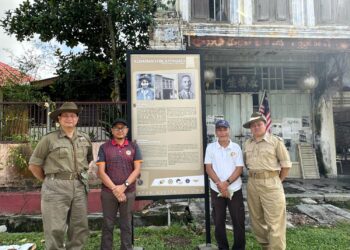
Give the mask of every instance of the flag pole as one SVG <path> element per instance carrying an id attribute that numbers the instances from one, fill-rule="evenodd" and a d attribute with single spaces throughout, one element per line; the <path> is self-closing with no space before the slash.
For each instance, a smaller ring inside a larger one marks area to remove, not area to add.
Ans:
<path id="1" fill-rule="evenodd" d="M 266 90 L 264 90 L 262 97 L 259 103 L 259 110 L 264 100 L 266 92 Z"/>

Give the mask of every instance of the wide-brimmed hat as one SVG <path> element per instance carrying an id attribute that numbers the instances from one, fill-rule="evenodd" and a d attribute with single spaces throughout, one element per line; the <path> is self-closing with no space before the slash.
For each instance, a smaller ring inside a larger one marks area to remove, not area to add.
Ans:
<path id="1" fill-rule="evenodd" d="M 148 81 L 150 84 L 151 80 L 151 77 L 147 74 L 142 74 L 141 76 L 140 74 L 139 80 L 140 82 L 144 79 Z"/>
<path id="2" fill-rule="evenodd" d="M 77 115 L 81 112 L 82 108 L 78 108 L 76 104 L 73 102 L 64 102 L 61 107 L 50 113 L 50 115 L 49 115 L 52 120 L 57 121 L 57 117 L 61 114 L 65 112 L 69 112 L 76 113 Z"/>
<path id="3" fill-rule="evenodd" d="M 245 123 L 243 125 L 244 128 L 250 128 L 250 125 L 252 122 L 263 121 L 266 123 L 266 119 L 264 115 L 259 112 L 254 112 L 251 116 L 249 120 Z"/>

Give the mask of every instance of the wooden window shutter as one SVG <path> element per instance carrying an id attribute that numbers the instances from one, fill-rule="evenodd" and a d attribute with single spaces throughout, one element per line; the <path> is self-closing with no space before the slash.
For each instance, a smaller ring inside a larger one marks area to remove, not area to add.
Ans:
<path id="1" fill-rule="evenodd" d="M 334 23 L 334 0 L 318 0 L 317 3 L 317 8 L 318 6 L 317 13 L 318 18 L 317 19 L 319 23 L 326 23 L 326 24 L 330 23 Z"/>
<path id="2" fill-rule="evenodd" d="M 336 23 L 345 25 L 350 26 L 350 1 L 348 0 L 336 0 L 337 3 L 335 7 L 335 11 Z"/>
<path id="3" fill-rule="evenodd" d="M 192 19 L 202 19 L 207 20 L 209 17 L 209 1 L 207 0 L 192 0 L 191 3 L 191 9 Z"/>
<path id="4" fill-rule="evenodd" d="M 270 17 L 270 7 L 269 0 L 255 0 L 255 15 L 256 21 L 269 21 Z"/>
<path id="5" fill-rule="evenodd" d="M 275 3 L 276 9 L 276 21 L 285 21 L 289 20 L 289 0 L 276 0 L 276 5 Z"/>

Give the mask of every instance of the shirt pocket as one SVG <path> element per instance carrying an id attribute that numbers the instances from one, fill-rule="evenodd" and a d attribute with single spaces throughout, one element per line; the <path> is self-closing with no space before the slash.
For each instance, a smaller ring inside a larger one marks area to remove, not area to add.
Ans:
<path id="1" fill-rule="evenodd" d="M 70 148 L 69 149 L 68 145 L 62 144 L 54 144 L 51 149 L 51 153 L 53 157 L 63 159 L 68 157 L 69 156 Z"/>
<path id="2" fill-rule="evenodd" d="M 267 164 L 271 165 L 275 165 L 277 159 L 276 156 L 276 152 L 273 146 L 272 145 L 268 145 L 268 146 L 261 147 L 259 150 L 259 157 L 264 160 Z"/>
<path id="3" fill-rule="evenodd" d="M 260 155 L 264 157 L 275 157 L 276 155 L 276 153 L 274 147 L 269 145 L 270 146 L 265 146 L 260 148 L 259 151 Z"/>
<path id="4" fill-rule="evenodd" d="M 90 146 L 90 144 L 86 141 L 79 141 L 77 144 L 77 155 L 80 156 L 86 156 L 88 151 L 88 149 Z"/>
<path id="5" fill-rule="evenodd" d="M 254 160 L 253 148 L 246 148 L 244 151 L 244 156 L 245 164 L 247 165 L 251 164 Z"/>

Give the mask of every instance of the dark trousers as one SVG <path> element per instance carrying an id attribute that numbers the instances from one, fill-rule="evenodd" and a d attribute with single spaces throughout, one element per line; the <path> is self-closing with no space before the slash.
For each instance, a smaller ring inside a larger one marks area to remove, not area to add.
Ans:
<path id="1" fill-rule="evenodd" d="M 242 189 L 235 192 L 231 200 L 227 198 L 217 197 L 218 193 L 212 190 L 211 191 L 212 214 L 215 227 L 215 236 L 219 249 L 223 249 L 228 250 L 229 246 L 226 233 L 226 228 L 225 224 L 226 218 L 226 207 L 228 207 L 233 227 L 234 245 L 233 243 L 232 249 L 245 249 L 245 213 L 243 199 Z"/>
<path id="2" fill-rule="evenodd" d="M 103 214 L 102 236 L 101 239 L 101 250 L 113 250 L 113 232 L 117 217 L 118 210 L 119 210 L 120 216 L 119 222 L 120 226 L 121 236 L 121 245 L 120 249 L 124 250 L 133 249 L 132 244 L 132 228 L 131 224 L 132 218 L 132 209 L 134 204 L 135 198 L 135 192 L 126 193 L 127 201 L 120 204 L 117 199 L 113 193 L 101 190 L 101 198 Z"/>

